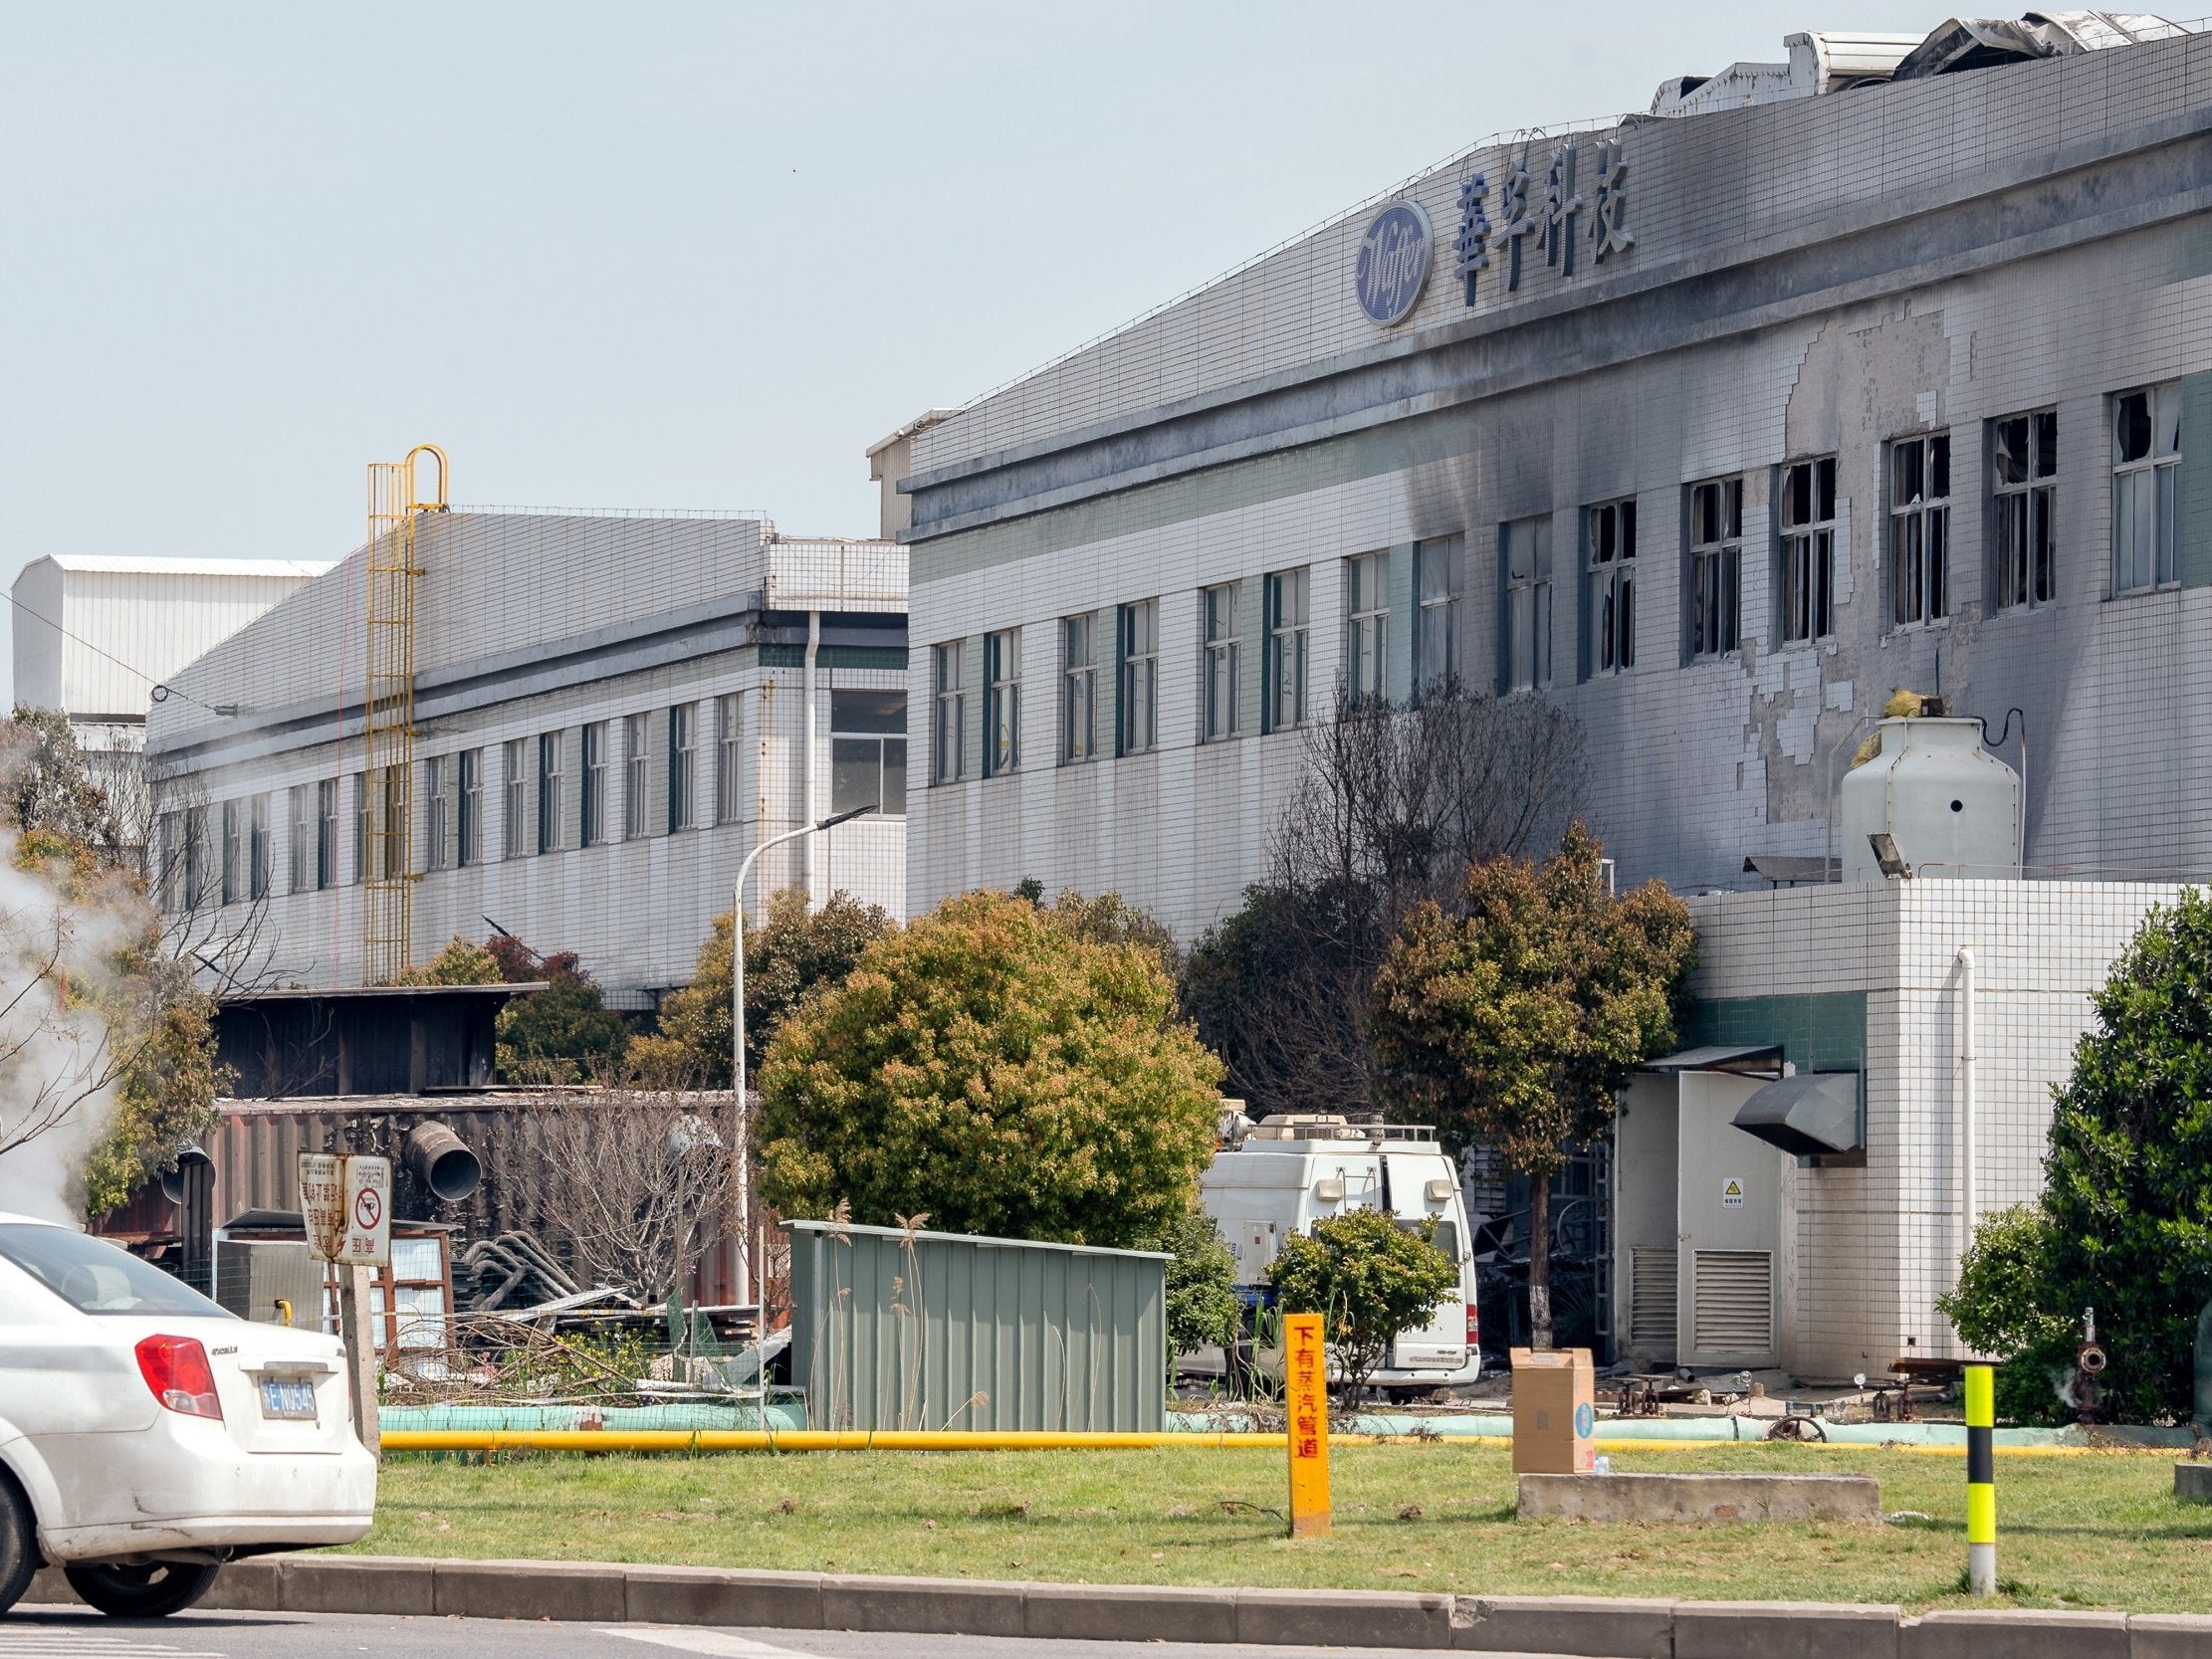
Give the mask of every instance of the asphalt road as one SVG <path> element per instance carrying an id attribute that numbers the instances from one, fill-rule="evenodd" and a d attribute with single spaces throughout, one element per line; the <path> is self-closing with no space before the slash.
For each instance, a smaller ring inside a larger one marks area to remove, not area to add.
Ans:
<path id="1" fill-rule="evenodd" d="M 340 1659 L 363 1653 L 382 1659 L 674 1659 L 680 1655 L 718 1656 L 722 1659 L 1124 1659 L 1141 1651 L 1145 1659 L 1254 1659 L 1286 1653 L 1330 1653 L 1333 1659 L 1407 1659 L 1402 1650 L 1287 1650 L 1232 1645 L 1129 1644 L 896 1634 L 734 1630 L 640 1625 L 607 1626 L 416 1617 L 192 1612 L 164 1621 L 123 1622 L 72 1608 L 20 1607 L 0 1619 L 0 1659 Z"/>

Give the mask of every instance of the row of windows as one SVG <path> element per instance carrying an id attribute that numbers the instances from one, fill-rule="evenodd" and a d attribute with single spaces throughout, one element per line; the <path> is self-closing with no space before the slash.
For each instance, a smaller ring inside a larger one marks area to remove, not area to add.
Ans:
<path id="1" fill-rule="evenodd" d="M 1115 608 L 1112 656 L 1101 660 L 1099 615 L 1062 618 L 1057 748 L 1061 764 L 1146 751 L 1158 743 L 1159 600 L 1147 599 Z M 2127 594 L 2172 583 L 2181 438 L 2178 383 L 2123 392 L 2112 398 L 2113 592 Z M 2059 417 L 2050 408 L 1997 418 L 1987 424 L 1987 498 L 1995 602 L 2003 610 L 2053 601 Z M 1901 437 L 1885 445 L 1883 482 L 1888 625 L 1905 628 L 1948 616 L 1952 435 L 1944 432 Z M 1836 632 L 1838 550 L 1843 530 L 1836 456 L 1793 460 L 1777 470 L 1773 585 L 1778 635 L 1784 644 L 1818 641 Z M 1684 489 L 1683 655 L 1690 660 L 1724 657 L 1740 647 L 1745 478 L 1698 481 Z M 1637 500 L 1624 499 L 1585 508 L 1581 588 L 1584 678 L 1636 667 Z M 1499 525 L 1499 690 L 1509 692 L 1552 683 L 1554 566 L 1550 516 Z M 1259 584 L 1260 729 L 1286 729 L 1306 721 L 1309 681 L 1310 570 L 1268 573 Z M 1230 582 L 1200 590 L 1200 741 L 1225 740 L 1244 730 L 1242 660 L 1252 628 L 1246 584 Z M 1416 689 L 1460 675 L 1457 598 L 1464 543 L 1456 534 L 1414 545 L 1411 683 Z M 1390 555 L 1376 550 L 1345 560 L 1345 685 L 1354 698 L 1383 698 L 1390 681 Z M 1021 635 L 1011 630 L 981 636 L 985 777 L 1021 764 Z M 972 775 L 967 733 L 970 641 L 934 648 L 933 779 L 942 783 Z M 1100 732 L 1100 672 L 1113 675 L 1114 731 Z"/>
<path id="2" fill-rule="evenodd" d="M 502 833 L 498 856 L 512 859 L 695 828 L 698 824 L 703 740 L 713 743 L 714 789 L 711 823 L 731 824 L 751 816 L 744 792 L 743 693 L 714 698 L 712 739 L 701 734 L 698 706 L 687 704 L 508 740 L 501 745 Z M 170 902 L 193 910 L 215 898 L 224 904 L 268 898 L 272 879 L 268 795 L 221 802 L 215 868 L 209 869 L 208 807 L 195 807 L 163 818 L 171 865 Z M 830 696 L 830 811 L 869 806 L 893 817 L 905 814 L 905 693 L 834 689 Z M 421 761 L 425 869 L 437 870 L 483 863 L 487 750 L 477 746 Z M 396 769 L 353 773 L 353 882 L 403 877 L 407 798 Z M 327 890 L 339 885 L 340 781 L 331 777 L 289 789 L 289 891 Z M 617 724 L 621 734 L 618 822 L 614 741 Z M 662 722 L 664 741 L 655 742 L 654 721 Z M 655 781 L 666 786 L 656 810 Z"/>

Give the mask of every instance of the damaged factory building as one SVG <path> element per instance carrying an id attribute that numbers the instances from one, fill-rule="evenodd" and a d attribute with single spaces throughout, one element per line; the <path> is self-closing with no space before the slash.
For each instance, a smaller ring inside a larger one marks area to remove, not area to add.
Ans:
<path id="1" fill-rule="evenodd" d="M 1958 1351 L 1933 1300 L 1952 1283 L 1972 1217 L 2035 1195 L 2050 1104 L 2097 985 L 2146 910 L 2212 863 L 2212 39 L 2154 17 L 2075 12 L 1947 22 L 1926 36 L 1791 35 L 1784 60 L 1666 82 L 1644 115 L 1481 145 L 965 409 L 928 414 L 873 451 L 891 535 L 911 554 L 909 902 L 1021 881 L 1124 894 L 1192 939 L 1267 877 L 1271 833 L 1305 772 L 1307 728 L 1345 695 L 1409 704 L 1442 681 L 1553 701 L 1581 727 L 1584 813 L 1630 883 L 1659 877 L 1693 898 L 1701 955 L 1684 1047 L 1629 1090 L 1595 1259 L 1600 1346 L 1651 1364 L 1773 1365 L 1830 1379 Z"/>

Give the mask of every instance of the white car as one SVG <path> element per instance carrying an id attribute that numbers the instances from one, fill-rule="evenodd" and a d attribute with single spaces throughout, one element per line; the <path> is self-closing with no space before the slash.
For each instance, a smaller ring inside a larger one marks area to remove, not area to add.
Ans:
<path id="1" fill-rule="evenodd" d="M 244 1322 L 165 1273 L 105 1241 L 65 1227 L 0 1212 L 0 1612 L 17 1602 L 40 1564 L 58 1565 L 82 1600 L 106 1613 L 133 1617 L 166 1616 L 199 1600 L 226 1559 L 287 1548 L 343 1544 L 364 1536 L 372 1521 L 376 1463 L 352 1432 L 340 1345 L 322 1333 Z"/>

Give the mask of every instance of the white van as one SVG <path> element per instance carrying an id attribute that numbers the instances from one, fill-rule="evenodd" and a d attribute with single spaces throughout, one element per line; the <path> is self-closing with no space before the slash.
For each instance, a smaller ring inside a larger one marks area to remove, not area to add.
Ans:
<path id="1" fill-rule="evenodd" d="M 1438 1309 L 1426 1326 L 1402 1335 L 1370 1381 L 1379 1387 L 1408 1391 L 1475 1381 L 1480 1369 L 1475 1277 L 1463 1200 L 1454 1163 L 1428 1127 L 1352 1123 L 1339 1115 L 1270 1115 L 1254 1128 L 1241 1120 L 1201 1179 L 1202 1201 L 1236 1260 L 1238 1288 L 1250 1307 L 1269 1304 L 1267 1273 L 1282 1239 L 1330 1215 L 1363 1208 L 1392 1210 L 1410 1228 L 1436 1218 L 1435 1243 L 1457 1265 L 1461 1294 Z M 1182 1369 L 1202 1375 L 1222 1375 L 1227 1363 L 1218 1349 L 1205 1349 L 1183 1357 Z M 1280 1358 L 1261 1354 L 1257 1362 L 1272 1371 Z"/>

